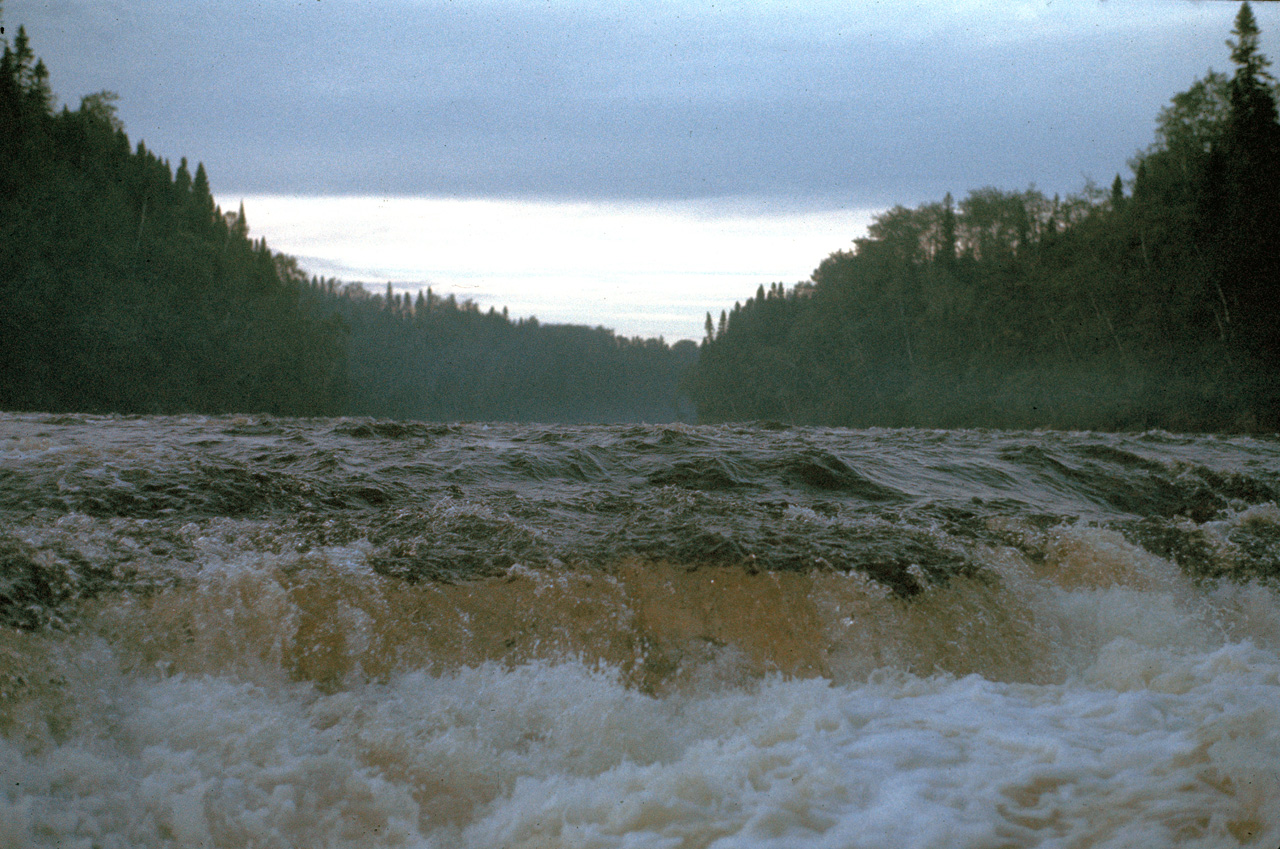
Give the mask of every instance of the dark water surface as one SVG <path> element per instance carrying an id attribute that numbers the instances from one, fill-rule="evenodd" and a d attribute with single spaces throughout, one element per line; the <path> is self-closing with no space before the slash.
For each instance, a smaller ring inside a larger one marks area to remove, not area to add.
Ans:
<path id="1" fill-rule="evenodd" d="M 825 429 L 754 426 L 537 426 L 219 417 L 0 416 L 0 845 L 585 847 L 1268 846 L 1280 836 L 1280 440 L 1253 437 Z"/>

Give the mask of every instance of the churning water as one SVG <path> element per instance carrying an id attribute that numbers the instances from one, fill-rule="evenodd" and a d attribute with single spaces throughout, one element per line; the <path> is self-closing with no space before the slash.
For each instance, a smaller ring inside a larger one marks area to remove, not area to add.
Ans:
<path id="1" fill-rule="evenodd" d="M 369 421 L 0 415 L 0 846 L 87 847 L 986 847 L 1277 846 L 1280 832 L 1280 441 L 1247 437 L 658 426 L 426 425 Z"/>

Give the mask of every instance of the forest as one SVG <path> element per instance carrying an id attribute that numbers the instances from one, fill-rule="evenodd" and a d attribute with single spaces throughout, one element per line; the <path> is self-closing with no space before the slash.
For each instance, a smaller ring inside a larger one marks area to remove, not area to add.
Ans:
<path id="1" fill-rule="evenodd" d="M 132 147 L 108 91 L 85 96 L 77 109 L 55 109 L 47 70 L 21 27 L 0 60 L 0 409 L 129 413 L 264 413 L 295 416 L 363 415 L 395 418 L 581 422 L 693 419 L 693 406 L 679 395 L 679 379 L 699 353 L 696 344 L 621 338 L 607 329 L 543 324 L 433 295 L 372 295 L 365 286 L 307 277 L 293 258 L 272 251 L 264 239 L 251 239 L 245 209 L 225 213 L 215 205 L 203 164 L 173 166 L 140 143 Z"/>
<path id="2" fill-rule="evenodd" d="M 87 95 L 76 110 L 55 107 L 47 69 L 20 28 L 0 59 L 0 409 L 132 413 L 264 413 L 299 416 L 361 415 L 393 418 L 579 422 L 772 420 L 823 425 L 1259 432 L 1280 430 L 1280 133 L 1276 88 L 1250 6 L 1242 4 L 1229 42 L 1232 75 L 1211 72 L 1174 97 L 1156 119 L 1155 139 L 1107 189 L 1090 184 L 1066 198 L 986 187 L 911 209 L 899 205 L 878 216 L 864 237 L 822 261 L 808 282 L 772 285 L 706 321 L 703 343 L 621 338 L 605 328 L 544 324 L 427 292 L 410 295 L 306 276 L 295 261 L 251 237 L 245 212 L 218 209 L 203 165 L 176 167 L 124 133 L 111 91 Z"/>
<path id="3" fill-rule="evenodd" d="M 1214 431 L 1276 431 L 1280 426 L 1280 138 L 1274 82 L 1259 51 L 1256 20 L 1247 2 L 1241 6 L 1229 44 L 1234 74 L 1209 73 L 1173 99 L 1158 117 L 1154 143 L 1134 157 L 1130 179 L 1117 175 L 1109 191 L 1092 185 L 1067 198 L 986 188 L 911 209 L 897 206 L 881 214 L 852 250 L 836 252 L 821 262 L 809 281 L 789 287 L 776 283 L 707 322 L 700 358 L 684 383 L 703 421 L 765 419 L 828 425 Z"/>
<path id="4" fill-rule="evenodd" d="M 263 242 L 249 239 L 243 213 L 224 215 L 215 207 L 203 166 L 192 173 L 184 159 L 176 170 L 140 143 L 133 150 L 114 111 L 114 95 L 104 92 L 84 97 L 78 110 L 54 111 L 47 68 L 34 57 L 26 32 L 20 29 L 0 61 L 0 408 L 14 410 L 133 412 L 248 411 L 318 415 L 338 410 L 343 397 L 345 368 L 341 328 L 302 309 L 299 290 L 280 277 L 277 258 Z"/>
<path id="5" fill-rule="evenodd" d="M 311 313 L 327 321 L 338 321 L 346 331 L 349 384 L 343 414 L 440 421 L 461 420 L 539 421 L 560 423 L 692 421 L 696 411 L 680 391 L 680 380 L 698 356 L 698 346 L 689 340 L 668 345 L 661 339 L 624 338 L 603 327 L 543 324 L 533 317 L 512 320 L 505 309 L 481 311 L 474 302 L 436 296 L 430 288 L 414 297 L 394 291 L 389 283 L 385 295 L 374 295 L 362 284 L 314 279 L 307 285 L 304 301 Z"/>

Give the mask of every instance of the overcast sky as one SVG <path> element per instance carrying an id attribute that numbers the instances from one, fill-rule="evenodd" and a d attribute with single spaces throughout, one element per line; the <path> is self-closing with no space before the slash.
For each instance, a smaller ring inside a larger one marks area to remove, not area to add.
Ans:
<path id="1" fill-rule="evenodd" d="M 311 257 L 316 269 L 450 285 L 442 270 L 401 234 L 396 262 L 370 262 L 344 247 L 339 233 L 283 244 L 278 234 L 323 225 L 312 210 L 282 200 L 317 195 L 382 199 L 381 211 L 366 207 L 365 247 L 380 238 L 376 216 L 429 215 L 419 199 L 501 199 L 511 209 L 541 209 L 541 220 L 581 221 L 581 203 L 601 204 L 611 215 L 648 215 L 659 230 L 682 216 L 691 242 L 699 227 L 727 217 L 743 233 L 745 219 L 759 228 L 743 240 L 756 245 L 774 220 L 776 238 L 796 246 L 796 255 L 759 266 L 760 280 L 733 280 L 741 298 L 800 264 L 783 282 L 793 283 L 830 251 L 847 246 L 870 213 L 900 202 L 909 206 L 989 185 L 1008 189 L 1079 190 L 1087 177 L 1105 185 L 1151 140 L 1155 114 L 1209 68 L 1231 69 L 1225 43 L 1239 4 L 1214 0 L 921 0 L 921 2 L 750 2 L 480 0 L 9 0 L 3 5 L 8 34 L 26 24 L 61 102 L 104 88 L 120 92 L 119 111 L 133 140 L 175 160 L 204 161 L 219 199 L 250 197 L 249 223 L 276 248 Z M 1254 3 L 1265 53 L 1280 59 L 1280 3 Z M 800 261 L 820 232 L 835 242 Z M 725 261 L 739 278 L 754 273 L 740 263 Z M 356 208 L 330 205 L 337 221 Z M 469 271 L 484 279 L 482 256 Z"/>

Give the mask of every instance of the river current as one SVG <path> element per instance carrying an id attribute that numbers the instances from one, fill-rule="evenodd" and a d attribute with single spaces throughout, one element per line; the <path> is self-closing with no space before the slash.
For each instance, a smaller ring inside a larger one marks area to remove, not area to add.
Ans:
<path id="1" fill-rule="evenodd" d="M 716 847 L 1266 847 L 1280 841 L 1280 439 L 1204 435 L 827 429 L 778 426 L 557 426 L 249 417 L 113 417 L 0 413 L 0 847 Z"/>

